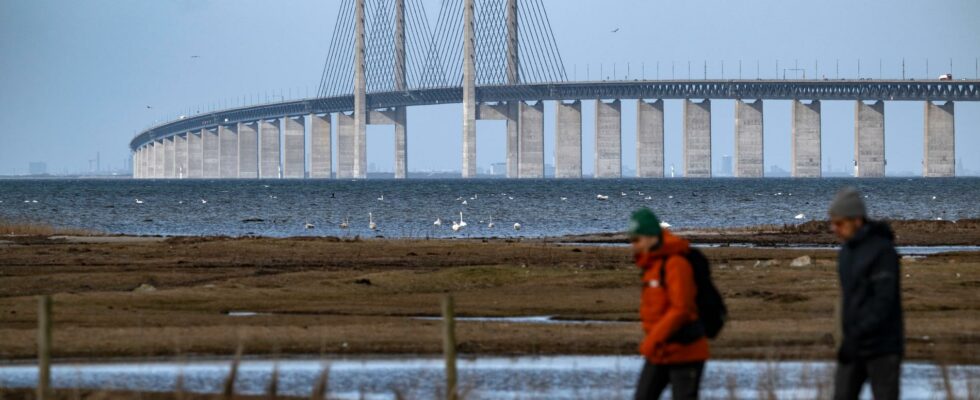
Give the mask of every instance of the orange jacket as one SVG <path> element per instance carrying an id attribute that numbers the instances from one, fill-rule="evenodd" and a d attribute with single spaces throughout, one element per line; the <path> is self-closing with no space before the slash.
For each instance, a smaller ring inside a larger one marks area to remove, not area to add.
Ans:
<path id="1" fill-rule="evenodd" d="M 708 341 L 703 337 L 691 343 L 684 344 L 667 341 L 670 336 L 684 325 L 697 320 L 696 289 L 692 268 L 684 255 L 690 248 L 688 241 L 675 236 L 665 229 L 663 232 L 661 245 L 652 251 L 637 257 L 636 262 L 643 271 L 643 287 L 640 311 L 640 316 L 646 336 L 640 346 L 640 353 L 650 362 L 656 364 L 671 364 L 704 361 L 709 357 Z M 662 275 L 665 280 L 665 284 L 660 281 Z"/>

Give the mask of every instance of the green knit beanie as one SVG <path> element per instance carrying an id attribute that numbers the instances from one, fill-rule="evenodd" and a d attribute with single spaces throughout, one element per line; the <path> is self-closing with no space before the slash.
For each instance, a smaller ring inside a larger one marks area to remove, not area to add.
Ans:
<path id="1" fill-rule="evenodd" d="M 660 236 L 662 232 L 661 222 L 657 216 L 648 208 L 642 208 L 632 213 L 628 230 L 628 234 L 632 236 Z"/>

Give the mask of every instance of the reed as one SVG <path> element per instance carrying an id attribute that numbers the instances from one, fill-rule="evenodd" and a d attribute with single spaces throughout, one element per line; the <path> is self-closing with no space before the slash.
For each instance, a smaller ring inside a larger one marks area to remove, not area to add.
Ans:
<path id="1" fill-rule="evenodd" d="M 243 346 L 239 344 L 236 351 L 234 359 L 233 359 L 229 373 L 224 382 L 222 393 L 222 398 L 226 399 L 230 399 L 234 397 L 234 385 L 238 374 L 238 370 L 241 360 L 243 350 Z"/>
<path id="2" fill-rule="evenodd" d="M 50 236 L 55 235 L 78 236 L 94 236 L 101 234 L 95 231 L 82 229 L 59 227 L 44 223 L 21 221 L 0 220 L 0 235 L 19 236 Z"/>
<path id="3" fill-rule="evenodd" d="M 311 392 L 311 400 L 322 400 L 326 398 L 328 392 L 329 384 L 329 375 L 330 369 L 329 365 L 324 365 L 317 379 Z"/>
<path id="4" fill-rule="evenodd" d="M 277 399 L 278 393 L 279 369 L 278 364 L 275 364 L 271 373 L 267 390 L 267 395 L 268 399 L 273 400 Z"/>

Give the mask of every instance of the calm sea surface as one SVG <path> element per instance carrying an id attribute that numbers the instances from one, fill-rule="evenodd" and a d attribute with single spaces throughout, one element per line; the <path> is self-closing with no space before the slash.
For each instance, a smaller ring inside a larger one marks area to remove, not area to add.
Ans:
<path id="1" fill-rule="evenodd" d="M 84 228 L 112 233 L 142 235 L 210 235 L 444 237 L 545 236 L 622 231 L 631 210 L 648 206 L 674 227 L 729 227 L 768 224 L 792 224 L 825 217 L 828 202 L 839 187 L 853 184 L 866 194 L 872 216 L 900 219 L 963 219 L 980 217 L 980 178 L 932 179 L 840 179 L 800 180 L 768 179 L 560 180 L 508 180 L 224 181 L 55 180 L 0 180 L 0 219 L 49 223 L 58 226 Z M 450 228 L 462 211 L 466 226 L 457 233 Z M 377 231 L 369 230 L 369 213 L 377 224 Z M 338 226 L 349 219 L 349 229 Z M 597 195 L 608 196 L 608 200 L 597 200 Z M 440 218 L 442 226 L 433 225 Z"/>

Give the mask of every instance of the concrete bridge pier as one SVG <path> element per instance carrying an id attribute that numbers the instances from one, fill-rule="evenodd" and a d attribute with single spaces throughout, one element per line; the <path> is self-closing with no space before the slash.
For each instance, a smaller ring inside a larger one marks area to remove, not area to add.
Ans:
<path id="1" fill-rule="evenodd" d="M 596 99 L 595 140 L 594 174 L 595 178 L 618 178 L 622 177 L 621 116 L 621 101 L 617 99 L 609 103 Z"/>
<path id="2" fill-rule="evenodd" d="M 158 140 L 154 142 L 154 178 L 159 179 L 165 178 L 165 146 L 162 140 Z"/>
<path id="3" fill-rule="evenodd" d="M 519 105 L 519 178 L 544 178 L 544 101 L 539 101 L 532 105 L 522 101 Z"/>
<path id="4" fill-rule="evenodd" d="M 478 103 L 476 110 L 476 115 L 475 120 L 499 120 L 506 121 L 506 176 L 509 178 L 518 178 L 520 175 L 519 169 L 520 129 L 519 117 L 520 113 L 520 106 L 523 102 L 517 101 L 515 102 L 503 102 L 494 104 Z"/>
<path id="5" fill-rule="evenodd" d="M 331 136 L 331 114 L 320 115 L 310 114 L 310 122 L 311 146 L 310 153 L 310 177 L 316 179 L 328 179 L 332 177 L 332 159 Z"/>
<path id="6" fill-rule="evenodd" d="M 136 149 L 138 150 L 133 151 L 131 155 L 131 177 L 134 179 L 140 179 L 140 149 Z"/>
<path id="7" fill-rule="evenodd" d="M 884 102 L 880 100 L 872 104 L 868 104 L 861 100 L 857 100 L 855 111 L 855 143 L 854 147 L 855 157 L 855 177 L 884 177 L 886 164 L 885 155 L 884 114 Z"/>
<path id="8" fill-rule="evenodd" d="M 145 146 L 147 167 L 146 168 L 146 178 L 151 179 L 156 179 L 155 172 L 155 141 L 150 143 Z"/>
<path id="9" fill-rule="evenodd" d="M 555 178 L 568 179 L 582 179 L 582 121 L 581 100 L 576 100 L 570 103 L 557 102 L 556 107 L 555 172 Z"/>
<path id="10" fill-rule="evenodd" d="M 238 171 L 238 177 L 245 179 L 255 179 L 259 178 L 258 167 L 258 122 L 244 122 L 238 124 L 237 130 L 238 132 L 238 163 L 237 167 Z"/>
<path id="11" fill-rule="evenodd" d="M 791 165 L 793 177 L 806 178 L 818 178 L 822 176 L 821 121 L 821 104 L 819 100 L 814 100 L 808 104 L 794 99 L 792 105 L 792 145 Z"/>
<path id="12" fill-rule="evenodd" d="M 394 175 L 394 179 L 403 179 L 407 178 L 407 107 L 396 107 L 394 110 L 394 132 L 395 152 Z"/>
<path id="13" fill-rule="evenodd" d="M 706 99 L 699 103 L 694 102 L 688 99 L 684 101 L 683 123 L 684 127 L 683 149 L 684 157 L 684 176 L 688 178 L 710 178 L 712 173 L 711 146 L 711 106 L 710 99 Z"/>
<path id="14" fill-rule="evenodd" d="M 476 177 L 477 168 L 476 157 L 476 125 L 477 113 L 476 90 L 475 37 L 474 0 L 463 0 L 463 7 L 464 20 L 463 27 L 463 77 L 462 88 L 463 121 L 462 178 L 468 178 Z"/>
<path id="15" fill-rule="evenodd" d="M 288 117 L 283 119 L 284 128 L 283 139 L 283 146 L 284 150 L 283 161 L 282 177 L 292 179 L 301 179 L 305 177 L 305 155 L 306 151 L 305 140 L 305 116 L 298 117 Z"/>
<path id="16" fill-rule="evenodd" d="M 154 177 L 153 174 L 154 163 L 153 156 L 153 147 L 152 142 L 150 143 L 144 144 L 143 148 L 144 158 L 143 162 L 144 164 L 144 178 L 148 179 L 152 179 Z"/>
<path id="17" fill-rule="evenodd" d="M 407 111 L 405 107 L 397 107 L 385 110 L 373 110 L 369 112 L 367 120 L 369 125 L 390 125 L 394 127 L 394 134 L 395 142 L 394 153 L 395 179 L 404 179 L 407 174 Z"/>
<path id="18" fill-rule="evenodd" d="M 941 105 L 934 104 L 930 101 L 926 101 L 924 112 L 925 127 L 924 133 L 923 177 L 955 177 L 955 135 L 954 112 L 954 104 L 951 100 Z"/>
<path id="19" fill-rule="evenodd" d="M 142 162 L 143 148 L 141 147 L 134 151 L 132 157 L 132 177 L 135 179 L 142 179 Z"/>
<path id="20" fill-rule="evenodd" d="M 281 178 L 281 135 L 279 119 L 265 120 L 259 122 L 259 179 L 276 179 Z"/>
<path id="21" fill-rule="evenodd" d="M 197 132 L 187 132 L 188 146 L 188 169 L 187 176 L 188 178 L 199 179 L 204 177 L 203 172 L 203 141 L 204 129 Z"/>
<path id="22" fill-rule="evenodd" d="M 506 169 L 506 177 L 511 178 L 518 178 L 520 174 L 519 170 L 520 130 L 519 116 L 521 100 L 504 103 L 506 110 L 505 116 L 506 124 L 506 157 L 505 161 Z"/>
<path id="23" fill-rule="evenodd" d="M 640 98 L 637 102 L 636 149 L 637 178 L 664 178 L 664 103 L 662 98 L 650 103 Z"/>
<path id="24" fill-rule="evenodd" d="M 220 149 L 221 145 L 219 135 L 217 130 L 205 129 L 202 131 L 203 163 L 203 172 L 204 178 L 220 178 Z"/>
<path id="25" fill-rule="evenodd" d="M 188 143 L 187 134 L 180 134 L 175 136 L 175 177 L 178 179 L 187 179 L 188 161 Z"/>
<path id="26" fill-rule="evenodd" d="M 341 112 L 337 114 L 338 136 L 338 159 L 337 178 L 348 179 L 355 178 L 354 171 L 354 128 L 354 119 L 353 115 Z"/>
<path id="27" fill-rule="evenodd" d="M 750 104 L 738 99 L 735 104 L 735 135 L 734 148 L 735 152 L 733 171 L 735 177 L 760 178 L 764 176 L 764 150 L 763 102 L 760 98 Z"/>
<path id="28" fill-rule="evenodd" d="M 219 144 L 219 169 L 220 177 L 224 179 L 233 178 L 238 178 L 238 158 L 239 154 L 238 141 L 238 132 L 237 125 L 227 126 L 221 124 L 218 128 Z"/>
<path id="29" fill-rule="evenodd" d="M 164 151 L 164 171 L 163 176 L 164 178 L 171 179 L 175 177 L 175 145 L 173 136 L 163 139 Z"/>

